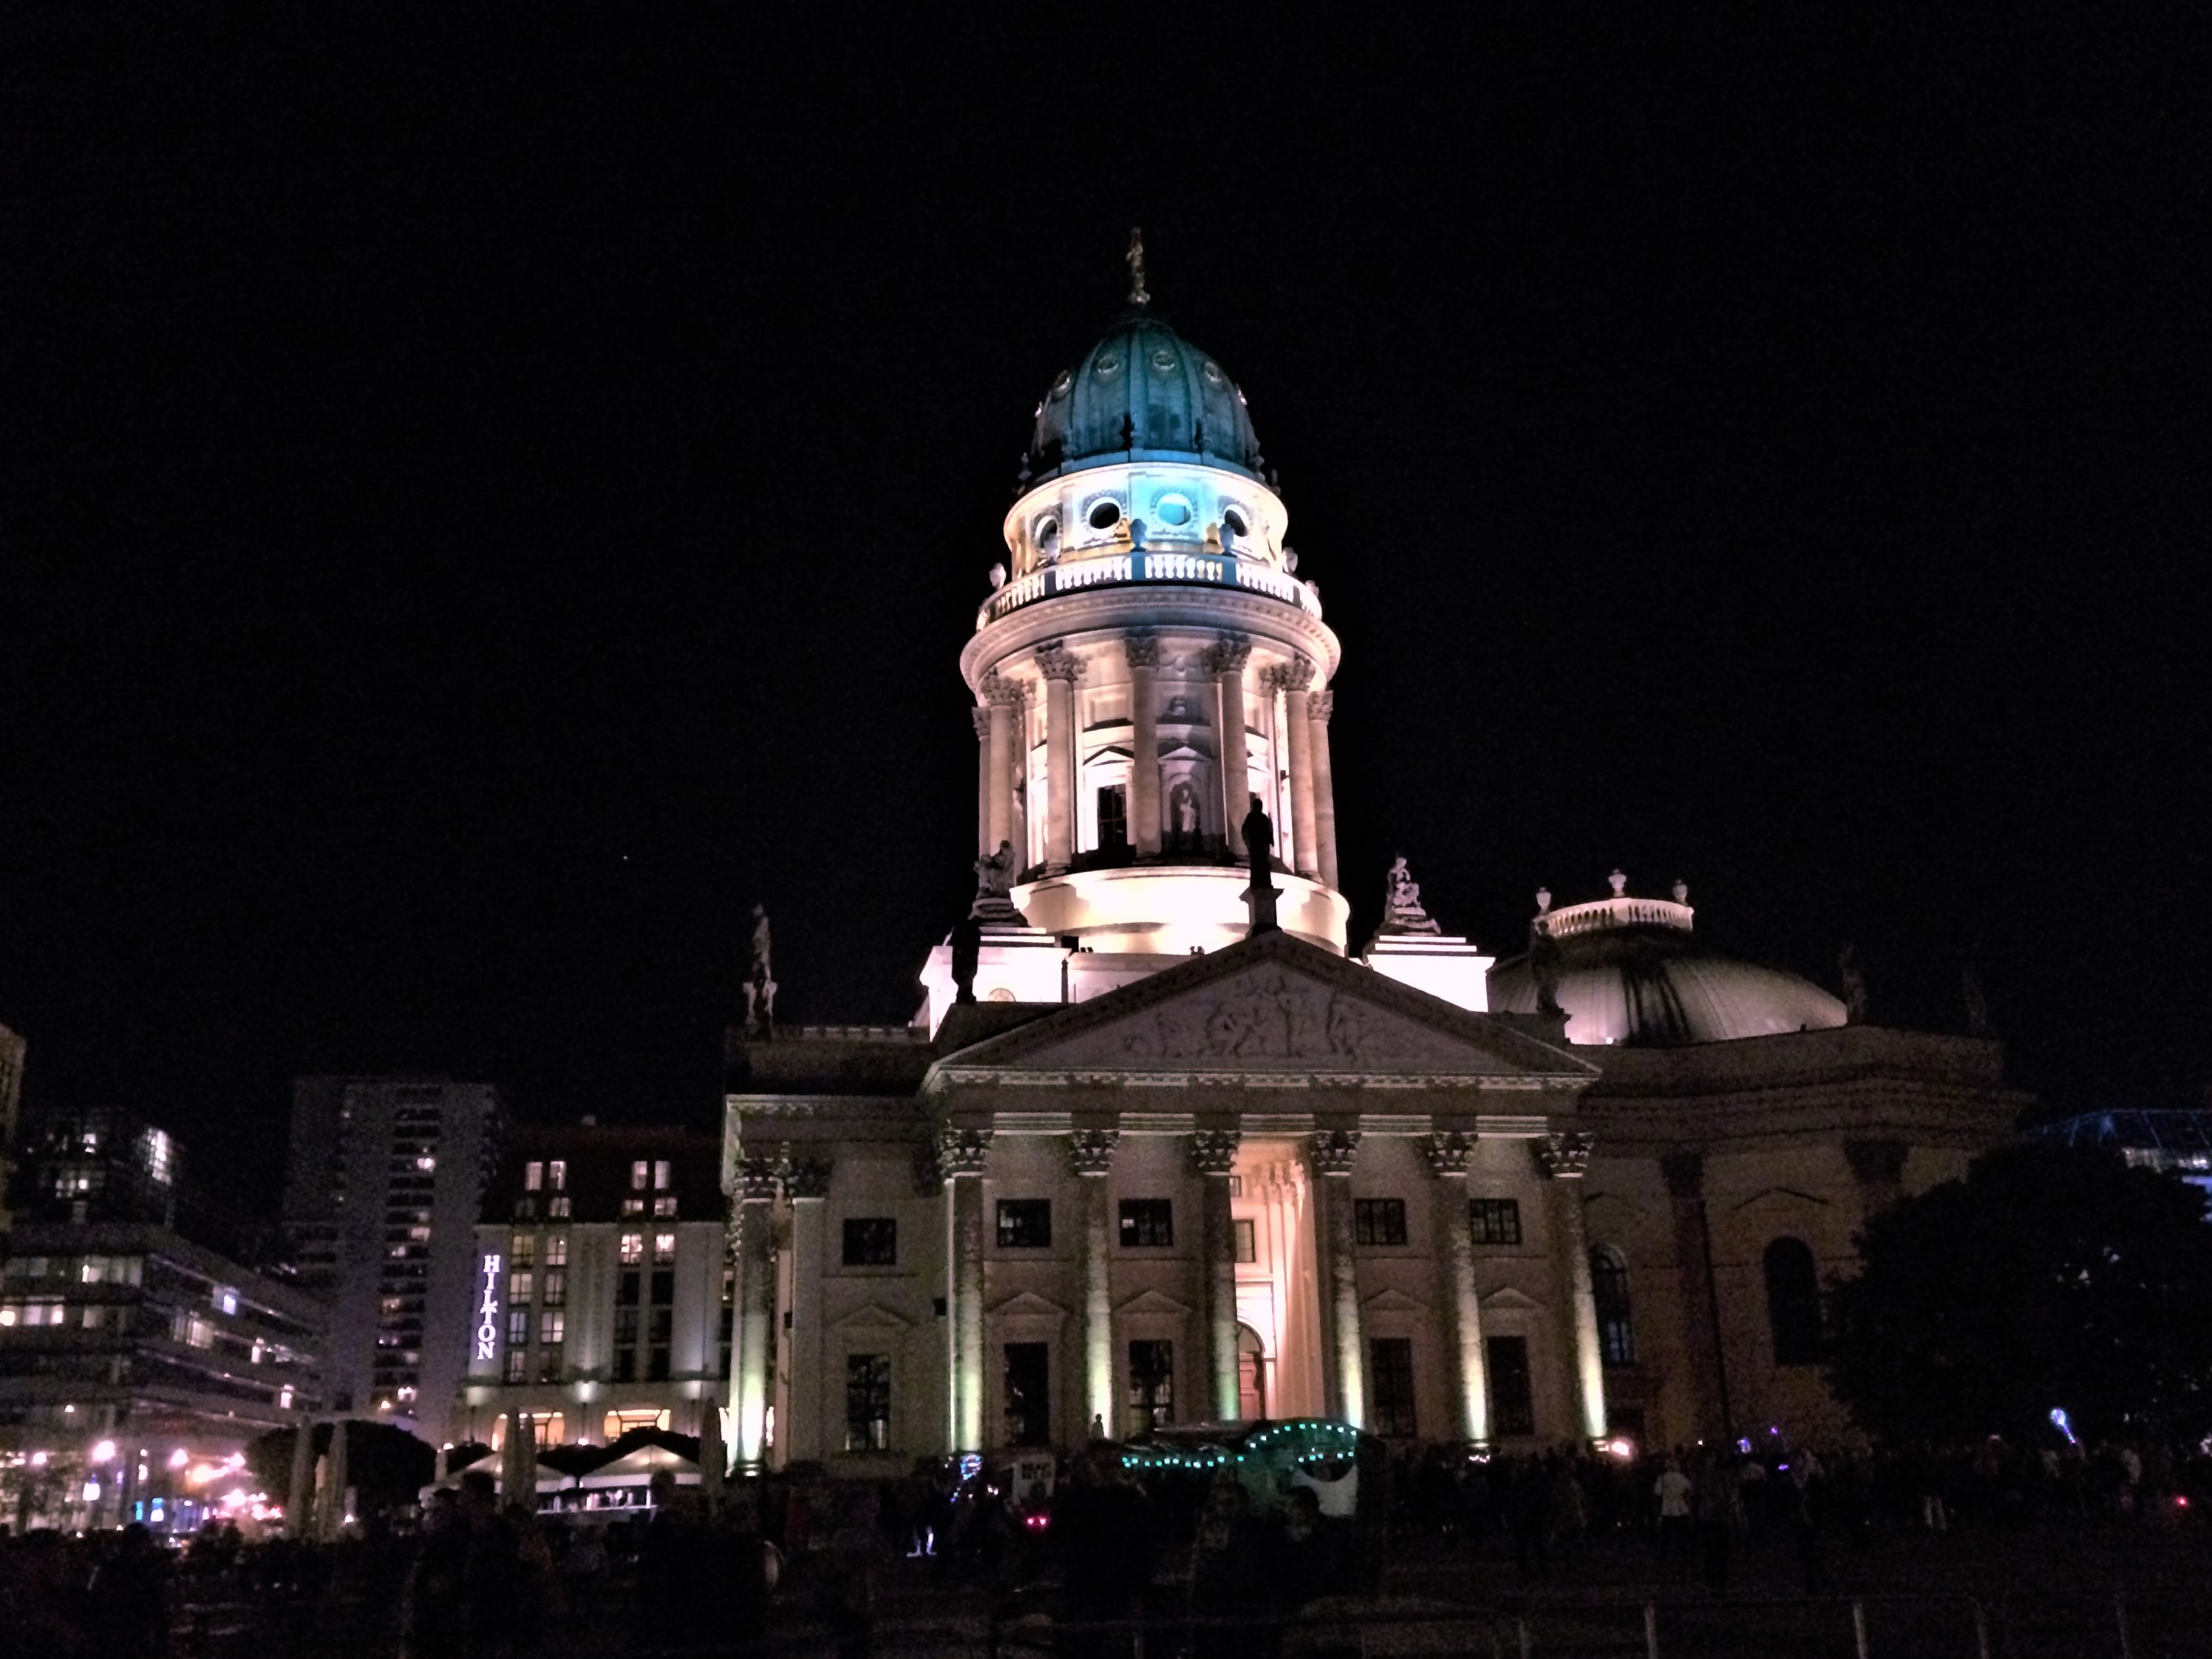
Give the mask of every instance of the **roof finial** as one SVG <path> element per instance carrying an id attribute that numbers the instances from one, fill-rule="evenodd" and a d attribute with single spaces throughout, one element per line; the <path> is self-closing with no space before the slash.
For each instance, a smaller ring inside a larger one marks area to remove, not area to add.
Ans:
<path id="1" fill-rule="evenodd" d="M 1617 867 L 1607 877 L 1613 897 L 1618 898 L 1623 896 L 1628 878 L 1621 870 Z"/>
<path id="2" fill-rule="evenodd" d="M 1127 298 L 1129 304 L 1140 307 L 1148 305 L 1151 296 L 1146 289 L 1142 235 L 1140 228 L 1133 227 L 1125 261 L 1131 268 L 1131 288 Z"/>

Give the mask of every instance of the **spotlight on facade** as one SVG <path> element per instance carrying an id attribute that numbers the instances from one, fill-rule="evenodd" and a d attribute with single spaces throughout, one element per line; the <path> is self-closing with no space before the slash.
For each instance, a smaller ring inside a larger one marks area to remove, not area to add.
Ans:
<path id="1" fill-rule="evenodd" d="M 95 1443 L 92 1452 L 92 1461 L 95 1463 L 103 1465 L 114 1461 L 117 1455 L 117 1446 L 113 1441 L 105 1439 Z"/>
<path id="2" fill-rule="evenodd" d="M 167 1461 L 167 1467 L 173 1470 L 183 1469 L 189 1462 L 189 1455 L 183 1448 L 178 1448 L 173 1451 Z"/>

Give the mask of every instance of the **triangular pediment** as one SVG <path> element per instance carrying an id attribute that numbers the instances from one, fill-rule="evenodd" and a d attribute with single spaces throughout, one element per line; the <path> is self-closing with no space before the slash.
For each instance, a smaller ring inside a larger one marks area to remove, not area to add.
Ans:
<path id="1" fill-rule="evenodd" d="M 1425 1304 L 1403 1291 L 1392 1287 L 1384 1289 L 1364 1299 L 1360 1304 L 1364 1313 L 1368 1315 L 1424 1314 L 1427 1311 Z"/>
<path id="2" fill-rule="evenodd" d="M 988 1311 L 991 1316 L 998 1318 L 1033 1318 L 1064 1321 L 1068 1316 L 1068 1310 L 1033 1291 L 1023 1291 L 1007 1297 Z"/>
<path id="3" fill-rule="evenodd" d="M 1796 1189 L 1778 1186 L 1765 1188 L 1733 1206 L 1735 1214 L 1755 1210 L 1773 1211 L 1796 1211 L 1808 1207 L 1819 1208 L 1829 1207 L 1831 1200 Z"/>
<path id="4" fill-rule="evenodd" d="M 1114 1308 L 1113 1312 L 1115 1317 L 1152 1316 L 1182 1316 L 1193 1311 L 1190 1307 L 1156 1290 L 1147 1289 Z"/>
<path id="5" fill-rule="evenodd" d="M 986 1081 L 991 1074 L 1079 1073 L 1093 1079 L 1114 1075 L 1250 1073 L 1352 1079 L 1379 1077 L 1447 1084 L 1512 1079 L 1516 1084 L 1577 1088 L 1597 1074 L 1588 1064 L 1487 1016 L 1474 1014 L 1279 931 L 1173 966 L 1143 980 L 951 1054 L 939 1062 L 933 1086 L 946 1079 Z"/>
<path id="6" fill-rule="evenodd" d="M 1510 1285 L 1480 1295 L 1478 1299 L 1480 1307 L 1485 1310 L 1504 1311 L 1528 1311 L 1537 1310 L 1540 1305 L 1536 1300 Z"/>
<path id="7" fill-rule="evenodd" d="M 878 1304 L 871 1303 L 848 1312 L 829 1322 L 829 1328 L 834 1329 L 876 1329 L 904 1331 L 913 1328 L 914 1322 Z"/>

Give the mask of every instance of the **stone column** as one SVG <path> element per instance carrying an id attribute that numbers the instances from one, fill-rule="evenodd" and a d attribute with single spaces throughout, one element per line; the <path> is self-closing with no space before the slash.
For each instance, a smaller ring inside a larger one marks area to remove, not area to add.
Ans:
<path id="1" fill-rule="evenodd" d="M 935 1149 L 945 1193 L 948 1331 L 948 1454 L 985 1450 L 983 1417 L 985 1375 L 982 1179 L 993 1130 L 947 1128 L 939 1132 Z"/>
<path id="2" fill-rule="evenodd" d="M 1107 1437 L 1119 1432 L 1114 1382 L 1110 1258 L 1111 1228 L 1109 1210 L 1109 1177 L 1119 1136 L 1118 1128 L 1075 1129 L 1070 1137 L 1069 1160 L 1072 1173 L 1079 1180 L 1083 1229 L 1081 1264 L 1084 1439 L 1091 1438 L 1091 1425 L 1095 1421 Z"/>
<path id="3" fill-rule="evenodd" d="M 1317 872 L 1322 883 L 1330 889 L 1340 890 L 1335 818 L 1328 734 L 1334 702 L 1332 689 L 1310 693 L 1305 700 L 1309 726 Z"/>
<path id="4" fill-rule="evenodd" d="M 1241 859 L 1246 854 L 1240 826 L 1249 811 L 1250 791 L 1246 745 L 1247 716 L 1243 672 L 1250 653 L 1249 639 L 1224 633 L 1206 653 L 1206 664 L 1216 677 L 1218 696 L 1218 746 L 1225 845 L 1232 856 Z"/>
<path id="5" fill-rule="evenodd" d="M 1312 738 L 1309 690 L 1314 673 L 1314 664 L 1301 656 L 1290 664 L 1272 671 L 1272 677 L 1284 695 L 1287 744 L 1286 766 L 1290 775 L 1290 805 L 1295 868 L 1299 874 L 1317 875 L 1320 869 L 1317 848 L 1316 803 L 1312 760 Z"/>
<path id="6" fill-rule="evenodd" d="M 985 676 L 981 687 L 988 704 L 988 750 L 984 790 L 988 804 L 986 821 L 981 840 L 988 843 L 981 850 L 994 854 L 1002 842 L 1015 842 L 1017 870 L 1027 866 L 1027 848 L 1016 840 L 1013 822 L 1015 766 L 1020 748 L 1018 726 L 1021 701 L 1020 687 L 994 672 Z"/>
<path id="7" fill-rule="evenodd" d="M 787 1161 L 782 1170 L 784 1190 L 792 1207 L 791 1324 L 787 1340 L 793 1386 L 789 1394 L 788 1422 L 779 1419 L 779 1465 L 823 1457 L 835 1449 L 829 1444 L 823 1419 L 827 1391 L 823 1355 L 822 1279 L 829 1266 L 826 1257 L 826 1201 L 833 1164 L 824 1158 Z"/>
<path id="8" fill-rule="evenodd" d="M 1036 661 L 1046 683 L 1047 758 L 1048 797 L 1045 864 L 1048 873 L 1065 873 L 1071 863 L 1074 848 L 1076 748 L 1073 689 L 1085 665 L 1059 641 L 1042 644 L 1036 653 Z"/>
<path id="9" fill-rule="evenodd" d="M 1459 1431 L 1462 1439 L 1476 1443 L 1490 1440 L 1486 1373 L 1465 1174 L 1475 1137 L 1457 1132 L 1430 1134 L 1424 1151 L 1436 1180 L 1435 1231 L 1438 1257 L 1444 1268 L 1442 1289 L 1448 1347 L 1451 1356 Z"/>
<path id="10" fill-rule="evenodd" d="M 1722 1439 L 1735 1437 L 1731 1398 L 1724 1356 L 1703 1180 L 1703 1158 L 1699 1152 L 1686 1151 L 1663 1154 L 1660 1163 L 1672 1206 L 1678 1292 L 1696 1396 L 1694 1403 L 1697 1425 L 1709 1431 L 1717 1425 Z"/>
<path id="11" fill-rule="evenodd" d="M 988 703 L 971 708 L 971 722 L 978 744 L 978 853 L 987 856 L 996 853 L 998 842 L 992 838 L 994 784 L 1000 775 L 994 769 L 993 714 Z"/>
<path id="12" fill-rule="evenodd" d="M 1133 733 L 1129 814 L 1133 850 L 1138 858 L 1156 858 L 1161 851 L 1163 823 L 1158 732 L 1158 702 L 1154 680 L 1161 651 L 1158 636 L 1151 629 L 1137 629 L 1123 636 L 1131 672 L 1131 700 Z"/>
<path id="13" fill-rule="evenodd" d="M 1316 1131 L 1308 1141 L 1321 1210 L 1321 1243 L 1327 1291 L 1328 1339 L 1326 1394 L 1330 1413 L 1340 1420 L 1364 1427 L 1364 1346 L 1361 1331 L 1352 1206 L 1350 1178 L 1360 1138 L 1359 1130 Z"/>
<path id="14" fill-rule="evenodd" d="M 1230 1183 L 1241 1134 L 1236 1130 L 1200 1130 L 1191 1135 L 1189 1148 L 1192 1168 L 1201 1181 L 1201 1253 L 1205 1310 L 1207 1323 L 1212 1414 L 1216 1421 L 1237 1421 L 1238 1401 L 1238 1364 L 1234 1244 Z"/>
<path id="15" fill-rule="evenodd" d="M 1557 1247 L 1565 1257 L 1566 1281 L 1570 1288 L 1571 1356 L 1572 1373 L 1576 1376 L 1583 1436 L 1590 1441 L 1604 1437 L 1607 1429 L 1601 1354 L 1583 1207 L 1582 1181 L 1587 1169 L 1592 1142 L 1588 1133 L 1571 1132 L 1548 1133 L 1532 1143 L 1536 1158 L 1551 1185 L 1552 1206 L 1556 1220 Z"/>
<path id="16" fill-rule="evenodd" d="M 771 1248 L 772 1206 L 776 1188 L 774 1164 L 767 1158 L 740 1158 L 733 1177 L 730 1249 L 737 1279 L 731 1405 L 736 1431 L 735 1455 L 741 1472 L 757 1474 L 764 1468 L 766 1414 L 769 1395 L 769 1360 L 775 1292 Z"/>

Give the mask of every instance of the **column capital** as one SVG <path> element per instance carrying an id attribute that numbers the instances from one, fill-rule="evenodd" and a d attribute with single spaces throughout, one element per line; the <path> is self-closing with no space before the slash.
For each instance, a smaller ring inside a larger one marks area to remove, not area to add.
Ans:
<path id="1" fill-rule="evenodd" d="M 979 1176 L 983 1174 L 994 1131 L 986 1128 L 965 1128 L 948 1127 L 938 1130 L 934 1143 L 937 1167 L 942 1179 L 950 1180 L 957 1176 Z"/>
<path id="2" fill-rule="evenodd" d="M 792 1158 L 787 1156 L 778 1160 L 778 1172 L 784 1195 L 792 1201 L 826 1200 L 833 1172 L 833 1161 L 827 1158 Z"/>
<path id="3" fill-rule="evenodd" d="M 1226 1176 L 1232 1172 L 1234 1161 L 1241 1139 L 1241 1131 L 1213 1129 L 1194 1131 L 1189 1137 L 1188 1152 L 1193 1172 L 1203 1176 Z"/>
<path id="4" fill-rule="evenodd" d="M 1045 641 L 1036 649 L 1035 659 L 1042 676 L 1048 680 L 1065 681 L 1071 684 L 1081 678 L 1085 671 L 1085 664 L 1059 640 Z"/>
<path id="5" fill-rule="evenodd" d="M 1123 635 L 1123 645 L 1128 664 L 1132 668 L 1145 667 L 1157 668 L 1160 661 L 1161 647 L 1158 634 L 1152 629 L 1134 629 Z"/>
<path id="6" fill-rule="evenodd" d="M 1459 1132 L 1431 1133 L 1425 1139 L 1422 1151 L 1432 1175 L 1441 1178 L 1464 1175 L 1477 1138 L 1474 1135 Z"/>
<path id="7" fill-rule="evenodd" d="M 1286 692 L 1308 692 L 1316 671 L 1314 663 L 1303 656 L 1296 656 L 1290 663 L 1272 666 L 1262 672 L 1261 684 L 1265 689 Z"/>
<path id="8" fill-rule="evenodd" d="M 1308 1138 L 1308 1154 L 1316 1174 L 1323 1176 L 1350 1176 L 1362 1133 L 1355 1128 L 1314 1131 Z"/>
<path id="9" fill-rule="evenodd" d="M 970 708 L 971 722 L 974 732 L 979 742 L 988 743 L 991 732 L 993 716 L 990 706 L 987 703 Z"/>
<path id="10" fill-rule="evenodd" d="M 1019 682 L 1006 678 L 994 669 L 984 676 L 980 684 L 980 689 L 988 703 L 995 706 L 1018 707 L 1026 700 Z"/>
<path id="11" fill-rule="evenodd" d="M 1329 722 L 1334 705 L 1334 689 L 1323 689 L 1309 693 L 1306 705 L 1309 721 L 1325 726 Z"/>
<path id="12" fill-rule="evenodd" d="M 1539 1137 L 1531 1143 L 1533 1154 L 1547 1177 L 1556 1180 L 1578 1179 L 1585 1176 L 1593 1145 L 1593 1137 L 1586 1132 L 1556 1132 Z"/>
<path id="13" fill-rule="evenodd" d="M 1218 675 L 1242 672 L 1248 660 L 1252 648 L 1249 636 L 1224 633 L 1203 653 L 1203 660 L 1206 669 Z"/>
<path id="14" fill-rule="evenodd" d="M 773 1201 L 777 1193 L 777 1164 L 769 1158 L 750 1157 L 739 1158 L 734 1166 L 730 1190 L 732 1197 L 743 1203 Z"/>
<path id="15" fill-rule="evenodd" d="M 1118 1128 L 1079 1128 L 1071 1131 L 1068 1150 L 1068 1165 L 1072 1174 L 1078 1176 L 1103 1176 L 1109 1174 L 1121 1133 Z"/>

